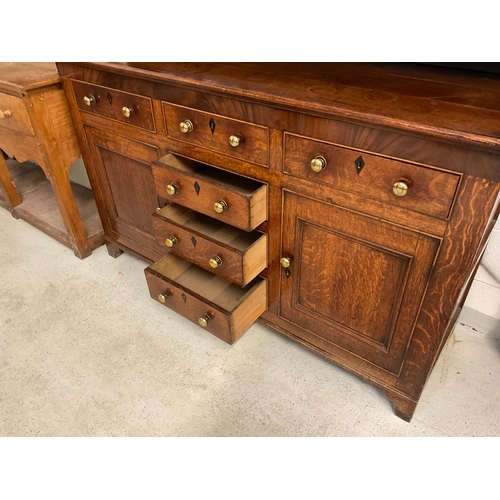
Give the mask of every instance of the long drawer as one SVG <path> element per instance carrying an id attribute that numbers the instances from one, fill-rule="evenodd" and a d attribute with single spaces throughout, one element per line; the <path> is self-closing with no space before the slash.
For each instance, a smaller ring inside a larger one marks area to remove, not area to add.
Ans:
<path id="1" fill-rule="evenodd" d="M 202 267 L 240 286 L 244 286 L 256 277 L 267 265 L 267 234 L 256 231 L 246 232 L 204 215 L 179 205 L 172 204 L 165 207 L 153 215 L 153 226 L 158 244 L 165 249 Z"/>
<path id="2" fill-rule="evenodd" d="M 215 336 L 230 344 L 237 340 L 258 318 L 267 309 L 267 280 L 258 277 L 246 286 L 242 288 L 219 277 L 173 254 L 169 254 L 147 268 L 145 273 L 151 297 L 191 321 L 199 325 Z"/>
<path id="3" fill-rule="evenodd" d="M 363 197 L 372 198 L 403 208 L 427 214 L 442 219 L 448 219 L 461 175 L 432 168 L 382 157 L 317 140 L 286 133 L 284 143 L 285 154 L 284 159 L 284 172 L 296 176 L 356 193 Z"/>

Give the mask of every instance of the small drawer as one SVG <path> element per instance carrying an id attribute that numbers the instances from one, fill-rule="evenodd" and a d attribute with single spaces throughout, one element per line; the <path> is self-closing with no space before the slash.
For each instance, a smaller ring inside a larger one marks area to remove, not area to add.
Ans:
<path id="1" fill-rule="evenodd" d="M 145 269 L 145 273 L 151 297 L 178 313 L 187 319 L 201 326 L 214 335 L 230 344 L 239 338 L 258 318 L 267 309 L 267 283 L 265 279 L 257 278 L 243 288 L 237 286 L 173 254 L 169 254 Z"/>
<path id="2" fill-rule="evenodd" d="M 78 107 L 82 111 L 111 119 L 150 131 L 155 131 L 152 102 L 150 98 L 88 83 L 72 80 L 72 83 Z"/>
<path id="3" fill-rule="evenodd" d="M 285 133 L 285 143 L 284 172 L 292 175 L 357 193 L 361 196 L 376 199 L 394 205 L 430 215 L 442 219 L 447 219 L 458 187 L 460 175 L 447 172 L 432 168 L 386 158 L 316 140 Z"/>
<path id="4" fill-rule="evenodd" d="M 25 104 L 22 98 L 11 96 L 7 94 L 0 93 L 0 127 L 6 128 L 10 130 L 27 134 L 34 137 L 34 133 L 29 116 L 26 109 Z"/>
<path id="5" fill-rule="evenodd" d="M 246 232 L 212 218 L 179 205 L 171 204 L 153 215 L 153 225 L 158 244 L 171 252 L 240 286 L 244 286 L 256 277 L 267 265 L 267 235 L 257 231 Z"/>
<path id="6" fill-rule="evenodd" d="M 192 209 L 244 230 L 251 231 L 267 219 L 267 185 L 258 182 L 232 173 L 213 168 L 203 164 L 169 154 L 151 165 L 157 192 L 160 197 L 165 198 L 169 201 Z"/>
<path id="7" fill-rule="evenodd" d="M 163 102 L 163 108 L 169 137 L 219 152 L 234 157 L 256 163 L 263 166 L 268 166 L 269 132 L 267 127 L 257 125 L 229 118 Z"/>

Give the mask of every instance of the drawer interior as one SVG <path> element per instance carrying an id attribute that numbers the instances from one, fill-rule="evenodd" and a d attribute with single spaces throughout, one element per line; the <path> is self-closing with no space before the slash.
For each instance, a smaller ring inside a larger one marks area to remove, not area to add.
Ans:
<path id="1" fill-rule="evenodd" d="M 231 312 L 246 300 L 247 296 L 251 294 L 253 289 L 261 283 L 262 279 L 256 278 L 250 283 L 242 288 L 219 277 L 173 254 L 169 254 L 153 264 L 148 269 L 161 277 L 173 282 L 183 288 L 204 300 L 212 303 L 225 311 Z"/>
<path id="2" fill-rule="evenodd" d="M 239 251 L 244 252 L 262 237 L 262 233 L 257 231 L 247 232 L 238 229 L 225 223 L 177 204 L 173 204 L 165 207 L 156 214 L 177 225 L 201 235 L 208 239 L 230 247 Z"/>
<path id="3" fill-rule="evenodd" d="M 192 177 L 207 181 L 230 190 L 237 190 L 239 193 L 250 196 L 263 185 L 257 181 L 250 179 L 200 163 L 194 161 L 186 158 L 182 158 L 170 154 L 158 160 L 158 164 L 165 167 L 179 171 Z"/>

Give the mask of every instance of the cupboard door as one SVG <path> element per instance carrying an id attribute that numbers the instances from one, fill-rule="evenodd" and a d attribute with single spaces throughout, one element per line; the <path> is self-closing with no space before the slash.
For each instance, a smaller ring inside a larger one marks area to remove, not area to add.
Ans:
<path id="1" fill-rule="evenodd" d="M 117 242 L 127 246 L 151 259 L 155 259 L 159 249 L 156 243 L 151 215 L 159 205 L 151 170 L 151 163 L 159 158 L 159 152 L 157 148 L 146 144 L 94 128 L 85 127 L 87 137 L 94 159 L 95 168 L 100 188 L 102 192 L 107 216 L 113 234 L 106 235 Z"/>
<path id="2" fill-rule="evenodd" d="M 439 246 L 440 240 L 420 233 L 336 206 L 308 199 L 285 191 L 284 201 L 282 257 L 286 258 L 281 275 L 281 316 L 301 327 L 308 342 L 314 344 L 316 338 L 326 341 L 395 374 L 400 370 L 408 343 L 412 334 Z"/>

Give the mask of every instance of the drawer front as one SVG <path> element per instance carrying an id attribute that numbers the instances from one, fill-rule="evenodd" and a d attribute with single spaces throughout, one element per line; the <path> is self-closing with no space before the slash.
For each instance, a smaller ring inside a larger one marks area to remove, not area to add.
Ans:
<path id="1" fill-rule="evenodd" d="M 223 223 L 178 205 L 170 205 L 153 215 L 153 225 L 158 244 L 167 251 L 171 252 L 240 286 L 244 286 L 257 276 L 267 265 L 267 235 L 256 231 L 246 232 Z"/>
<path id="2" fill-rule="evenodd" d="M 440 170 L 385 158 L 319 141 L 285 133 L 285 146 L 284 171 L 289 174 L 349 191 L 359 193 L 360 196 L 377 199 L 387 203 L 447 220 L 458 186 L 460 175 L 446 172 Z M 311 162 L 316 157 L 317 161 L 312 166 Z M 395 188 L 401 196 L 394 193 Z M 320 171 L 313 171 L 313 166 Z M 325 164 L 324 168 L 319 170 Z"/>
<path id="3" fill-rule="evenodd" d="M 151 166 L 158 195 L 173 203 L 179 204 L 246 231 L 251 231 L 267 219 L 267 185 L 240 176 L 169 154 Z"/>
<path id="4" fill-rule="evenodd" d="M 72 80 L 75 96 L 79 109 L 84 112 L 90 113 L 124 123 L 150 131 L 155 131 L 152 102 L 150 98 L 88 83 Z"/>
<path id="5" fill-rule="evenodd" d="M 226 342 L 231 344 L 249 328 L 267 308 L 267 282 L 258 278 L 245 287 L 241 288 L 171 254 L 161 259 L 146 269 L 145 273 L 151 297 Z"/>
<path id="6" fill-rule="evenodd" d="M 0 93 L 0 127 L 34 136 L 34 133 L 29 116 L 26 109 L 25 104 L 22 98 L 11 96 L 7 94 Z"/>
<path id="7" fill-rule="evenodd" d="M 263 166 L 268 166 L 269 133 L 268 128 L 229 118 L 163 102 L 163 106 L 168 136 L 175 139 L 183 141 L 241 159 L 256 163 Z M 230 137 L 239 137 L 239 142 L 233 140 L 233 147 L 230 143 Z M 184 133 L 181 129 L 181 123 L 183 128 Z"/>

